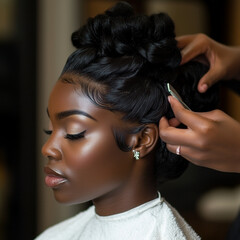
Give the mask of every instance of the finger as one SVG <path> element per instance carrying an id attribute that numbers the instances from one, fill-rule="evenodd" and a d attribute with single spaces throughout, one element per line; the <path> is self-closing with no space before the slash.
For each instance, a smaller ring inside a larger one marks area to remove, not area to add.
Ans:
<path id="1" fill-rule="evenodd" d="M 159 135 L 162 140 L 167 143 L 171 143 L 173 144 L 179 137 L 181 142 L 181 135 L 184 135 L 184 132 L 181 132 L 181 129 L 177 129 L 171 126 L 170 126 L 169 122 L 166 117 L 162 117 L 160 120 L 159 125 Z M 179 136 L 180 134 L 180 138 Z"/>
<path id="2" fill-rule="evenodd" d="M 177 154 L 177 150 L 179 146 L 182 146 L 180 145 L 166 144 L 167 149 L 171 152 L 175 154 Z M 179 155 L 181 155 L 181 151 L 182 149 L 181 148 L 183 147 L 180 147 Z"/>
<path id="3" fill-rule="evenodd" d="M 208 64 L 208 60 L 205 58 L 208 58 L 207 54 L 208 50 L 208 38 L 203 34 L 194 34 L 192 35 L 182 36 L 175 39 L 178 41 L 178 47 L 183 50 L 181 50 L 182 57 L 182 61 L 181 64 L 183 64 L 202 55 L 205 55 L 204 62 L 207 62 Z M 203 57 L 199 58 L 202 59 L 202 58 Z"/>
<path id="4" fill-rule="evenodd" d="M 200 44 L 200 42 L 198 41 L 194 41 L 190 43 L 185 47 L 181 50 L 182 58 L 181 64 L 183 64 L 193 59 L 202 54 L 205 54 L 207 50 L 207 49 L 206 45 Z"/>
<path id="5" fill-rule="evenodd" d="M 192 42 L 195 36 L 196 35 L 190 34 L 189 35 L 185 35 L 176 37 L 177 43 L 178 48 L 182 49 L 183 48 L 191 42 Z"/>
<path id="6" fill-rule="evenodd" d="M 159 129 L 163 129 L 161 130 L 166 129 L 169 127 L 170 127 L 170 126 L 166 117 L 162 117 L 159 122 Z"/>
<path id="7" fill-rule="evenodd" d="M 195 130 L 199 129 L 199 125 L 200 126 L 207 124 L 207 119 L 206 119 L 197 113 L 190 111 L 184 108 L 178 100 L 171 96 L 168 97 L 168 98 L 170 102 L 171 106 L 176 118 L 182 123 L 185 125 L 189 128 Z"/>
<path id="8" fill-rule="evenodd" d="M 203 93 L 207 91 L 207 89 L 208 89 L 213 85 L 219 80 L 218 74 L 215 73 L 217 72 L 212 69 L 210 69 L 200 80 L 198 84 L 198 91 L 201 93 Z"/>
<path id="9" fill-rule="evenodd" d="M 164 127 L 165 129 L 171 126 L 172 127 L 176 127 L 180 125 L 181 123 L 178 119 L 174 118 L 168 120 L 166 117 L 162 117 L 160 120 L 159 124 L 159 128 L 160 126 L 162 130 Z"/>
<path id="10" fill-rule="evenodd" d="M 169 118 L 168 122 L 170 126 L 175 127 L 179 126 L 181 123 L 178 119 L 174 118 L 170 119 Z"/>
<path id="11" fill-rule="evenodd" d="M 195 137 L 194 136 L 191 130 L 187 129 L 183 129 L 175 128 L 170 126 L 166 128 L 162 128 L 161 124 L 160 123 L 159 132 L 160 138 L 166 143 L 174 145 L 191 145 L 191 144 L 196 141 L 191 140 Z"/>
<path id="12" fill-rule="evenodd" d="M 188 144 L 189 142 L 188 137 L 187 139 L 186 129 L 179 129 L 172 126 L 170 126 L 169 121 L 165 118 L 167 117 L 163 117 L 160 119 L 159 126 L 159 133 L 160 137 L 164 142 L 174 144 L 184 144 L 182 143 Z"/>
<path id="13" fill-rule="evenodd" d="M 167 144 L 166 146 L 169 151 L 177 155 L 180 155 L 188 160 L 192 162 L 194 161 L 194 157 L 192 156 L 195 156 L 197 151 L 196 152 L 194 148 L 190 148 L 186 146 L 180 145 L 175 145 Z"/>
<path id="14" fill-rule="evenodd" d="M 202 112 L 198 114 L 205 118 L 213 121 L 219 121 L 219 119 L 222 119 L 225 115 L 226 117 L 226 114 L 220 110 L 214 110 L 207 112 Z"/>
<path id="15" fill-rule="evenodd" d="M 204 160 L 200 160 L 203 159 L 204 159 L 205 154 L 204 154 L 200 151 L 194 148 L 195 147 L 191 147 L 180 145 L 175 145 L 167 144 L 166 146 L 169 151 L 177 155 L 181 155 L 184 158 L 194 164 L 200 166 L 204 165 Z M 180 150 L 179 148 L 180 146 Z M 180 154 L 177 154 L 178 153 Z"/>

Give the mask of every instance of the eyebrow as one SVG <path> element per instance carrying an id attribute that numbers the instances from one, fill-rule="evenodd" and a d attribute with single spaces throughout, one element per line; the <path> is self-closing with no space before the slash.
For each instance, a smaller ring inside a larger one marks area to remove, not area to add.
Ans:
<path id="1" fill-rule="evenodd" d="M 95 121 L 97 121 L 96 119 L 87 113 L 83 111 L 79 110 L 70 110 L 66 111 L 60 112 L 56 114 L 57 119 L 59 120 L 63 119 L 72 115 L 82 115 L 91 119 Z M 49 117 L 49 112 L 47 108 L 47 113 Z"/>

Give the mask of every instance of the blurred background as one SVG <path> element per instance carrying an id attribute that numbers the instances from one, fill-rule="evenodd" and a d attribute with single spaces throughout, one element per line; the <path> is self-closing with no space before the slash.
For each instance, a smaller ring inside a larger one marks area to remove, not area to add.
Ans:
<path id="1" fill-rule="evenodd" d="M 0 0 L 0 121 L 1 125 L 0 142 L 0 239 L 32 239 L 47 227 L 75 214 L 86 206 L 62 206 L 55 202 L 51 191 L 44 186 L 44 180 L 42 169 L 45 161 L 41 155 L 40 150 L 45 138 L 42 129 L 48 127 L 48 121 L 46 111 L 48 97 L 52 87 L 59 76 L 67 57 L 73 50 L 70 39 L 71 33 L 84 23 L 87 18 L 102 12 L 118 1 L 112 0 L 20 0 Z M 161 191 L 162 195 L 178 210 L 203 239 L 224 239 L 231 223 L 237 214 L 240 206 L 240 175 L 223 173 L 191 165 L 181 178 L 163 185 Z M 150 14 L 162 11 L 168 13 L 176 23 L 176 35 L 203 32 L 220 42 L 231 45 L 240 45 L 240 1 L 236 0 L 129 0 L 138 13 Z M 240 97 L 227 88 L 221 90 L 222 98 L 221 108 L 240 122 Z"/>

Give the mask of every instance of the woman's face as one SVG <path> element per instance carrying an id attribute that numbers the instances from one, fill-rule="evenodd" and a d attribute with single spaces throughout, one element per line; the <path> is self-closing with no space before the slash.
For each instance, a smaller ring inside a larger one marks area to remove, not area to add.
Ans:
<path id="1" fill-rule="evenodd" d="M 80 85 L 63 82 L 62 79 L 74 78 L 74 75 L 64 74 L 56 84 L 50 96 L 48 107 L 48 113 L 50 120 L 49 138 L 42 149 L 42 153 L 49 160 L 45 167 L 46 177 L 45 181 L 47 185 L 53 189 L 56 200 L 63 203 L 80 203 L 94 199 L 117 189 L 126 184 L 133 170 L 135 161 L 131 152 L 124 152 L 120 150 L 116 143 L 113 133 L 113 129 L 124 129 L 128 124 L 122 121 L 120 114 L 99 108 L 90 101 L 80 90 Z"/>

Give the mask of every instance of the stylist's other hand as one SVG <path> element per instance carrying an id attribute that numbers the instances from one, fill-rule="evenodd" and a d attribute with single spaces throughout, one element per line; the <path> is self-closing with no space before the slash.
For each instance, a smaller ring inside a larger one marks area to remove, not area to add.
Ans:
<path id="1" fill-rule="evenodd" d="M 175 38 L 178 42 L 178 47 L 181 49 L 182 59 L 181 65 L 197 57 L 204 56 L 204 58 L 207 62 L 210 68 L 208 72 L 201 78 L 199 82 L 198 87 L 199 92 L 204 92 L 215 83 L 221 80 L 236 79 L 240 80 L 240 47 L 230 47 L 219 43 L 210 38 L 204 34 L 196 34 L 192 35 L 188 35 Z"/>
<path id="2" fill-rule="evenodd" d="M 164 117 L 160 120 L 159 127 L 160 136 L 163 141 L 167 143 L 168 150 L 175 153 L 178 146 L 181 146 L 180 153 L 184 158 L 197 165 L 206 167 L 225 172 L 236 172 L 240 173 L 240 123 L 236 121 L 220 110 L 216 110 L 209 112 L 201 113 L 197 113 L 186 110 L 174 97 L 169 97 L 170 103 L 176 118 L 169 121 Z M 187 126 L 187 129 L 178 129 L 176 126 L 178 121 Z"/>

